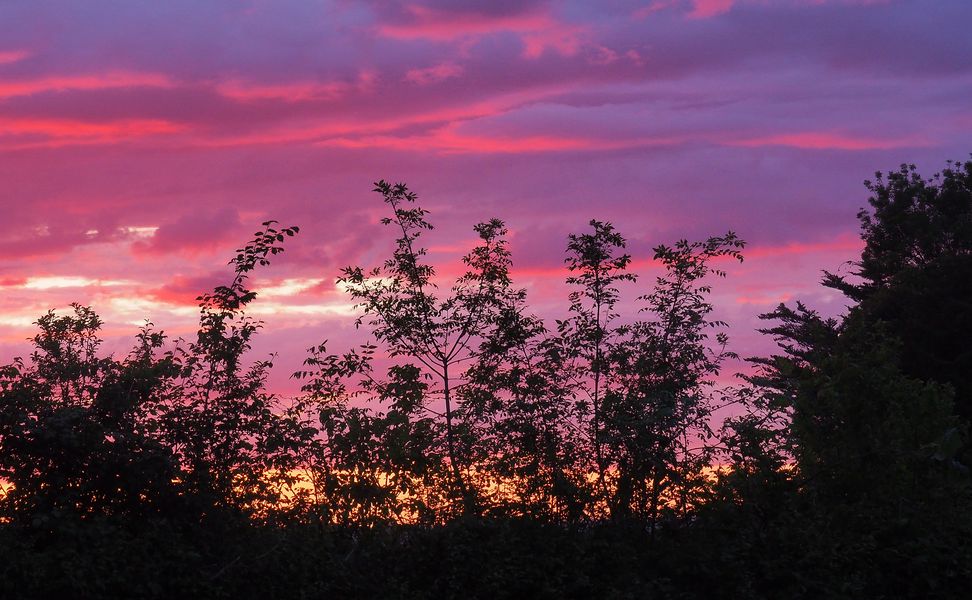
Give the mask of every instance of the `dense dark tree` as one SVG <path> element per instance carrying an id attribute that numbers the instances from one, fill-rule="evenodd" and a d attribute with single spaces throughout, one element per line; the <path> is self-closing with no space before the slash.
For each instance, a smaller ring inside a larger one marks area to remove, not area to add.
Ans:
<path id="1" fill-rule="evenodd" d="M 353 350 L 341 356 L 328 353 L 324 344 L 312 349 L 303 369 L 293 375 L 302 382 L 302 395 L 296 406 L 301 413 L 312 415 L 304 429 L 315 433 L 301 450 L 301 467 L 309 477 L 315 495 L 311 508 L 323 524 L 370 525 L 390 522 L 407 523 L 432 523 L 446 502 L 435 493 L 442 488 L 451 489 L 441 453 L 441 426 L 425 406 L 429 385 L 418 368 L 411 364 L 389 366 L 386 380 L 376 377 L 372 365 L 374 347 L 366 344 L 360 352 Z M 363 398 L 374 401 L 385 409 L 360 405 Z"/>
<path id="2" fill-rule="evenodd" d="M 876 381 L 899 381 L 899 387 L 908 388 L 907 380 L 926 384 L 927 391 L 912 390 L 904 408 L 921 412 L 931 402 L 944 419 L 951 411 L 968 418 L 968 391 L 972 382 L 972 357 L 967 342 L 971 330 L 972 220 L 972 161 L 963 164 L 953 163 L 929 181 L 922 178 L 911 164 L 867 184 L 871 209 L 858 213 L 865 245 L 852 281 L 827 272 L 823 283 L 844 292 L 853 303 L 845 317 L 826 319 L 799 303 L 795 309 L 783 305 L 763 317 L 777 323 L 764 331 L 780 341 L 782 355 L 754 360 L 763 370 L 751 380 L 768 392 L 777 406 L 793 409 L 793 448 L 804 469 L 814 462 L 809 456 L 848 449 L 847 445 L 833 442 L 844 435 L 846 443 L 869 444 L 863 429 L 880 421 L 895 395 L 888 392 L 870 400 L 863 389 L 833 397 L 835 375 L 861 362 L 871 361 L 861 376 L 882 373 Z M 961 422 L 939 422 L 937 428 L 952 441 L 961 437 Z M 932 443 L 916 433 L 907 440 L 896 440 L 894 444 Z M 833 460 L 828 469 L 851 465 L 852 460 Z M 922 420 L 915 415 L 901 415 L 917 428 Z M 852 402 L 859 406 L 850 414 Z M 932 401 L 927 394 L 941 398 Z"/>
<path id="3" fill-rule="evenodd" d="M 972 336 L 972 176 L 971 161 L 949 162 L 944 170 L 929 179 L 922 178 L 914 165 L 906 165 L 865 183 L 872 194 L 868 200 L 870 208 L 859 213 L 864 247 L 852 281 L 827 273 L 826 284 L 842 291 L 858 303 L 851 318 L 886 323 L 889 331 L 901 344 L 899 364 L 905 373 L 920 380 L 947 383 L 955 389 L 955 409 L 966 421 L 972 417 L 972 346 L 967 342 Z"/>
<path id="4" fill-rule="evenodd" d="M 34 350 L 27 362 L 18 359 L 0 371 L 0 475 L 12 488 L 2 500 L 4 511 L 16 520 L 42 524 L 60 517 L 143 516 L 172 513 L 176 502 L 178 465 L 171 452 L 158 439 L 160 425 L 157 416 L 165 401 L 165 386 L 176 374 L 170 355 L 158 360 L 154 355 L 165 338 L 147 327 L 139 334 L 137 347 L 123 361 L 98 356 L 100 320 L 91 309 L 74 304 L 72 315 L 58 316 L 51 311 L 37 321 L 40 332 L 33 339 Z"/>
<path id="5" fill-rule="evenodd" d="M 857 594 L 918 596 L 959 584 L 969 577 L 968 549 L 970 492 L 967 468 L 961 454 L 967 431 L 967 394 L 972 376 L 968 362 L 970 233 L 969 218 L 972 207 L 969 183 L 972 163 L 952 166 L 931 180 L 923 180 L 910 165 L 870 184 L 872 211 L 860 211 L 864 247 L 853 281 L 827 273 L 823 284 L 843 291 L 853 303 L 844 317 L 825 319 L 803 305 L 780 307 L 763 317 L 776 322 L 765 331 L 778 339 L 783 353 L 754 361 L 762 368 L 751 380 L 764 406 L 763 416 L 789 414 L 784 426 L 762 426 L 747 433 L 769 439 L 784 435 L 781 451 L 795 459 L 794 475 L 801 491 L 794 509 L 800 524 L 791 528 L 792 535 L 813 537 L 807 547 L 808 555 L 831 561 Z M 915 560 L 926 565 L 917 577 L 898 576 L 915 570 Z"/>
<path id="6" fill-rule="evenodd" d="M 245 286 L 248 272 L 282 250 L 278 243 L 297 232 L 297 228 L 276 229 L 269 222 L 232 262 L 237 273 L 232 283 L 200 298 L 201 316 L 198 340 L 166 350 L 164 334 L 143 327 L 133 351 L 122 361 L 98 356 L 100 319 L 90 308 L 74 305 L 74 315 L 59 316 L 51 312 L 37 321 L 41 331 L 33 340 L 35 350 L 27 363 L 19 359 L 4 368 L 0 386 L 0 473 L 12 486 L 3 503 L 17 519 L 72 515 L 145 516 L 149 514 L 192 518 L 227 509 L 255 514 L 275 505 L 291 469 L 286 422 L 275 411 L 276 398 L 264 390 L 269 361 L 259 361 L 245 369 L 242 359 L 259 324 L 246 317 L 243 308 L 257 296 Z"/>

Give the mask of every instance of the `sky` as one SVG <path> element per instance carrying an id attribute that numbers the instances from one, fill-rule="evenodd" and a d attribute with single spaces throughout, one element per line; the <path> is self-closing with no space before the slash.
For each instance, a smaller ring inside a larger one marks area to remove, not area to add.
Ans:
<path id="1" fill-rule="evenodd" d="M 846 273 L 860 249 L 856 213 L 868 200 L 864 180 L 907 161 L 928 175 L 972 151 L 972 3 L 967 0 L 760 0 L 444 1 L 76 1 L 4 0 L 0 2 L 0 363 L 25 353 L 38 316 L 76 301 L 92 306 L 104 319 L 105 350 L 123 354 L 145 318 L 175 337 L 192 335 L 199 293 L 232 279 L 227 261 L 267 218 L 302 228 L 271 267 L 256 274 L 254 314 L 267 321 L 254 355 L 279 354 L 272 386 L 285 393 L 306 349 L 326 339 L 338 351 L 364 338 L 353 326 L 355 310 L 334 283 L 342 266 L 380 264 L 395 236 L 378 223 L 384 208 L 372 188 L 377 179 L 408 182 L 437 228 L 425 237 L 430 259 L 446 275 L 475 240 L 472 225 L 495 216 L 509 225 L 516 283 L 527 288 L 535 311 L 550 319 L 565 316 L 564 260 L 565 237 L 595 218 L 613 222 L 626 239 L 641 281 L 628 292 L 643 294 L 653 280 L 651 248 L 683 238 L 700 239 L 732 230 L 748 242 L 745 261 L 714 286 L 717 314 L 731 323 L 734 349 L 744 355 L 762 353 L 772 344 L 755 333 L 758 314 L 799 298 L 828 314 L 839 314 L 846 301 L 818 285 L 823 269 Z"/>

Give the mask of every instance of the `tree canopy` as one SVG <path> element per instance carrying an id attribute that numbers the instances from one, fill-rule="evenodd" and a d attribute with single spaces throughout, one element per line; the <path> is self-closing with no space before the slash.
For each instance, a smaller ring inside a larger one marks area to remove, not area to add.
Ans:
<path id="1" fill-rule="evenodd" d="M 847 312 L 827 319 L 806 303 L 782 304 L 762 317 L 779 348 L 774 355 L 748 358 L 754 370 L 731 386 L 720 382 L 733 353 L 728 324 L 714 317 L 713 288 L 744 256 L 745 244 L 735 233 L 654 246 L 651 278 L 635 272 L 625 236 L 611 223 L 595 220 L 566 239 L 566 303 L 559 319 L 547 321 L 531 312 L 527 290 L 516 286 L 505 222 L 492 218 L 472 227 L 477 241 L 462 258 L 462 274 L 448 282 L 428 263 L 423 243 L 434 227 L 406 184 L 376 183 L 392 236 L 392 255 L 376 266 L 348 266 L 338 284 L 358 305 L 362 344 L 334 352 L 322 341 L 294 373 L 301 392 L 285 398 L 267 388 L 273 357 L 252 357 L 251 344 L 263 325 L 246 313 L 260 295 L 248 285 L 253 270 L 267 267 L 299 230 L 269 221 L 231 258 L 231 282 L 199 296 L 199 328 L 193 339 L 173 339 L 147 322 L 124 357 L 102 353 L 99 315 L 86 305 L 39 316 L 30 354 L 0 369 L 0 592 L 23 597 L 319 596 L 362 597 L 956 597 L 972 582 L 972 500 L 967 420 L 972 416 L 972 160 L 925 179 L 909 165 L 865 183 L 871 197 L 858 216 L 864 248 L 850 276 L 824 273 L 823 284 L 846 294 Z"/>

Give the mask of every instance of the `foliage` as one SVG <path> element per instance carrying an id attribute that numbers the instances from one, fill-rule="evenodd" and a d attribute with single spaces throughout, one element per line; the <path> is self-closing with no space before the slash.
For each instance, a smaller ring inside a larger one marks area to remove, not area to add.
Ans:
<path id="1" fill-rule="evenodd" d="M 267 266 L 297 229 L 268 221 L 231 260 L 233 281 L 199 297 L 200 325 L 193 340 L 170 340 L 148 322 L 125 357 L 102 354 L 98 314 L 82 305 L 40 316 L 31 354 L 0 367 L 0 595 L 24 597 L 491 597 L 753 597 L 957 597 L 972 583 L 972 483 L 968 466 L 972 253 L 972 162 L 954 163 L 928 181 L 909 165 L 869 183 L 871 209 L 859 213 L 864 250 L 848 278 L 825 273 L 824 285 L 844 292 L 850 304 L 845 314 L 827 318 L 801 302 L 762 315 L 779 351 L 750 360 L 754 368 L 736 387 L 718 383 L 732 353 L 725 323 L 715 317 L 711 282 L 742 257 L 743 242 L 734 234 L 657 246 L 648 258 L 657 270 L 652 285 L 628 302 L 625 293 L 639 285 L 625 238 L 609 223 L 593 220 L 588 231 L 567 237 L 568 305 L 552 327 L 530 312 L 526 292 L 515 286 L 505 223 L 494 218 L 474 226 L 478 241 L 463 258 L 464 271 L 446 290 L 419 242 L 433 227 L 407 185 L 375 184 L 392 215 L 381 221 L 396 232 L 390 257 L 376 268 L 347 267 L 338 282 L 362 310 L 357 323 L 372 339 L 339 355 L 315 345 L 296 374 L 301 393 L 282 399 L 266 388 L 274 357 L 252 360 L 248 352 L 262 325 L 245 314 L 258 295 L 247 283 L 255 268 Z M 714 415 L 729 404 L 735 407 L 720 425 Z"/>
<path id="2" fill-rule="evenodd" d="M 672 247 L 657 246 L 653 258 L 661 263 L 665 273 L 657 278 L 653 291 L 639 298 L 645 305 L 639 311 L 651 318 L 636 321 L 621 329 L 625 339 L 614 348 L 612 358 L 619 379 L 606 396 L 605 428 L 617 474 L 611 506 L 612 512 L 621 516 L 637 515 L 649 521 L 650 531 L 654 534 L 660 511 L 671 509 L 684 518 L 701 488 L 706 486 L 706 470 L 712 463 L 712 454 L 706 444 L 712 436 L 709 423 L 718 391 L 712 378 L 719 374 L 723 361 L 737 356 L 726 349 L 728 338 L 724 331 L 716 331 L 714 348 L 709 345 L 709 330 L 728 326 L 725 322 L 709 318 L 714 306 L 707 300 L 712 287 L 703 281 L 710 273 L 724 278 L 725 271 L 712 266 L 713 261 L 724 257 L 742 262 L 742 242 L 731 231 L 724 236 L 693 243 L 681 240 Z"/>
<path id="3" fill-rule="evenodd" d="M 474 226 L 480 243 L 462 259 L 468 270 L 455 282 L 448 297 L 438 299 L 434 268 L 421 262 L 426 250 L 416 245 L 423 231 L 431 230 L 432 226 L 425 218 L 427 211 L 413 205 L 418 197 L 403 184 L 392 185 L 380 180 L 374 188 L 392 210 L 393 216 L 382 219 L 382 223 L 400 230 L 392 255 L 382 266 L 366 271 L 360 267 L 347 267 L 339 281 L 364 311 L 357 325 L 368 324 L 375 339 L 384 345 L 390 357 L 406 357 L 417 362 L 409 371 L 435 381 L 436 389 L 421 388 L 413 407 L 436 412 L 427 406 L 433 395 L 441 397 L 445 439 L 446 462 L 451 472 L 452 494 L 461 499 L 462 511 L 472 513 L 479 511 L 476 487 L 470 482 L 473 438 L 467 428 L 458 423 L 454 390 L 465 383 L 465 365 L 481 356 L 483 346 L 495 345 L 502 334 L 497 325 L 524 293 L 512 289 L 509 274 L 510 256 L 505 239 L 506 229 L 502 221 L 495 219 Z"/>
<path id="4" fill-rule="evenodd" d="M 972 211 L 972 162 L 950 166 L 932 180 L 923 180 L 910 165 L 868 184 L 872 210 L 859 213 L 865 246 L 855 274 L 858 283 L 826 273 L 824 284 L 844 292 L 855 303 L 841 319 L 826 319 L 799 303 L 794 309 L 783 305 L 763 317 L 777 323 L 765 331 L 778 339 L 782 354 L 753 360 L 762 369 L 749 380 L 766 416 L 784 414 L 790 417 L 776 427 L 761 427 L 760 436 L 784 439 L 776 454 L 795 458 L 793 475 L 800 491 L 793 513 L 804 530 L 812 526 L 821 535 L 812 542 L 811 550 L 846 569 L 870 568 L 884 575 L 879 579 L 857 573 L 847 589 L 873 596 L 919 595 L 937 592 L 969 577 L 968 544 L 958 541 L 969 534 L 970 479 L 965 456 L 970 379 L 965 348 L 969 329 L 968 276 L 972 231 L 967 222 Z"/>
<path id="5" fill-rule="evenodd" d="M 851 318 L 885 323 L 901 343 L 899 364 L 905 374 L 921 380 L 932 380 L 951 385 L 954 389 L 957 412 L 968 421 L 972 416 L 972 348 L 968 343 L 972 330 L 972 313 L 969 309 L 972 292 L 972 159 L 963 163 L 949 161 L 944 169 L 929 179 L 921 178 L 914 165 L 904 165 L 884 176 L 879 171 L 874 181 L 868 181 L 870 210 L 861 210 L 858 216 L 865 245 L 855 270 L 856 282 L 827 273 L 824 285 L 836 288 L 858 303 Z"/>
<path id="6" fill-rule="evenodd" d="M 170 356 L 157 361 L 153 356 L 165 337 L 146 326 L 138 336 L 138 344 L 124 360 L 98 357 L 100 319 L 88 308 L 74 304 L 72 315 L 58 316 L 52 310 L 37 321 L 40 332 L 32 339 L 35 349 L 28 362 L 18 359 L 3 368 L 0 378 L 0 475 L 12 488 L 3 499 L 3 511 L 45 529 L 50 521 L 65 515 L 90 516 L 123 514 L 131 517 L 171 512 L 178 500 L 172 481 L 179 471 L 170 451 L 158 441 L 161 424 L 156 416 L 166 400 L 164 388 L 176 375 Z"/>

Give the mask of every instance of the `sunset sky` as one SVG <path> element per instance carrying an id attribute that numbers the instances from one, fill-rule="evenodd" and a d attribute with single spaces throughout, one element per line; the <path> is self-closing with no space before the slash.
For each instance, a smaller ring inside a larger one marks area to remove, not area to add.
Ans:
<path id="1" fill-rule="evenodd" d="M 855 214 L 867 201 L 863 180 L 907 161 L 929 174 L 972 151 L 972 3 L 967 0 L 660 0 L 446 2 L 255 1 L 2 1 L 0 9 L 0 363 L 25 352 L 37 316 L 79 300 L 104 316 L 107 350 L 123 352 L 146 317 L 176 337 L 193 332 L 196 295 L 230 278 L 226 260 L 267 218 L 302 228 L 273 266 L 257 273 L 254 312 L 268 323 L 256 352 L 280 352 L 274 385 L 284 391 L 306 348 L 328 338 L 335 351 L 356 341 L 350 307 L 333 283 L 342 265 L 378 265 L 395 237 L 376 223 L 385 214 L 371 183 L 379 178 L 408 182 L 438 228 L 425 238 L 432 261 L 448 274 L 474 239 L 472 224 L 497 215 L 510 225 L 516 281 L 529 289 L 535 311 L 554 319 L 566 309 L 563 265 L 565 238 L 594 218 L 612 221 L 628 239 L 644 289 L 652 280 L 651 247 L 733 230 L 749 242 L 746 261 L 715 287 L 719 314 L 733 324 L 734 348 L 744 355 L 767 349 L 754 333 L 755 316 L 783 300 L 803 299 L 826 312 L 839 312 L 842 300 L 819 288 L 820 269 L 839 270 L 860 251 Z"/>

